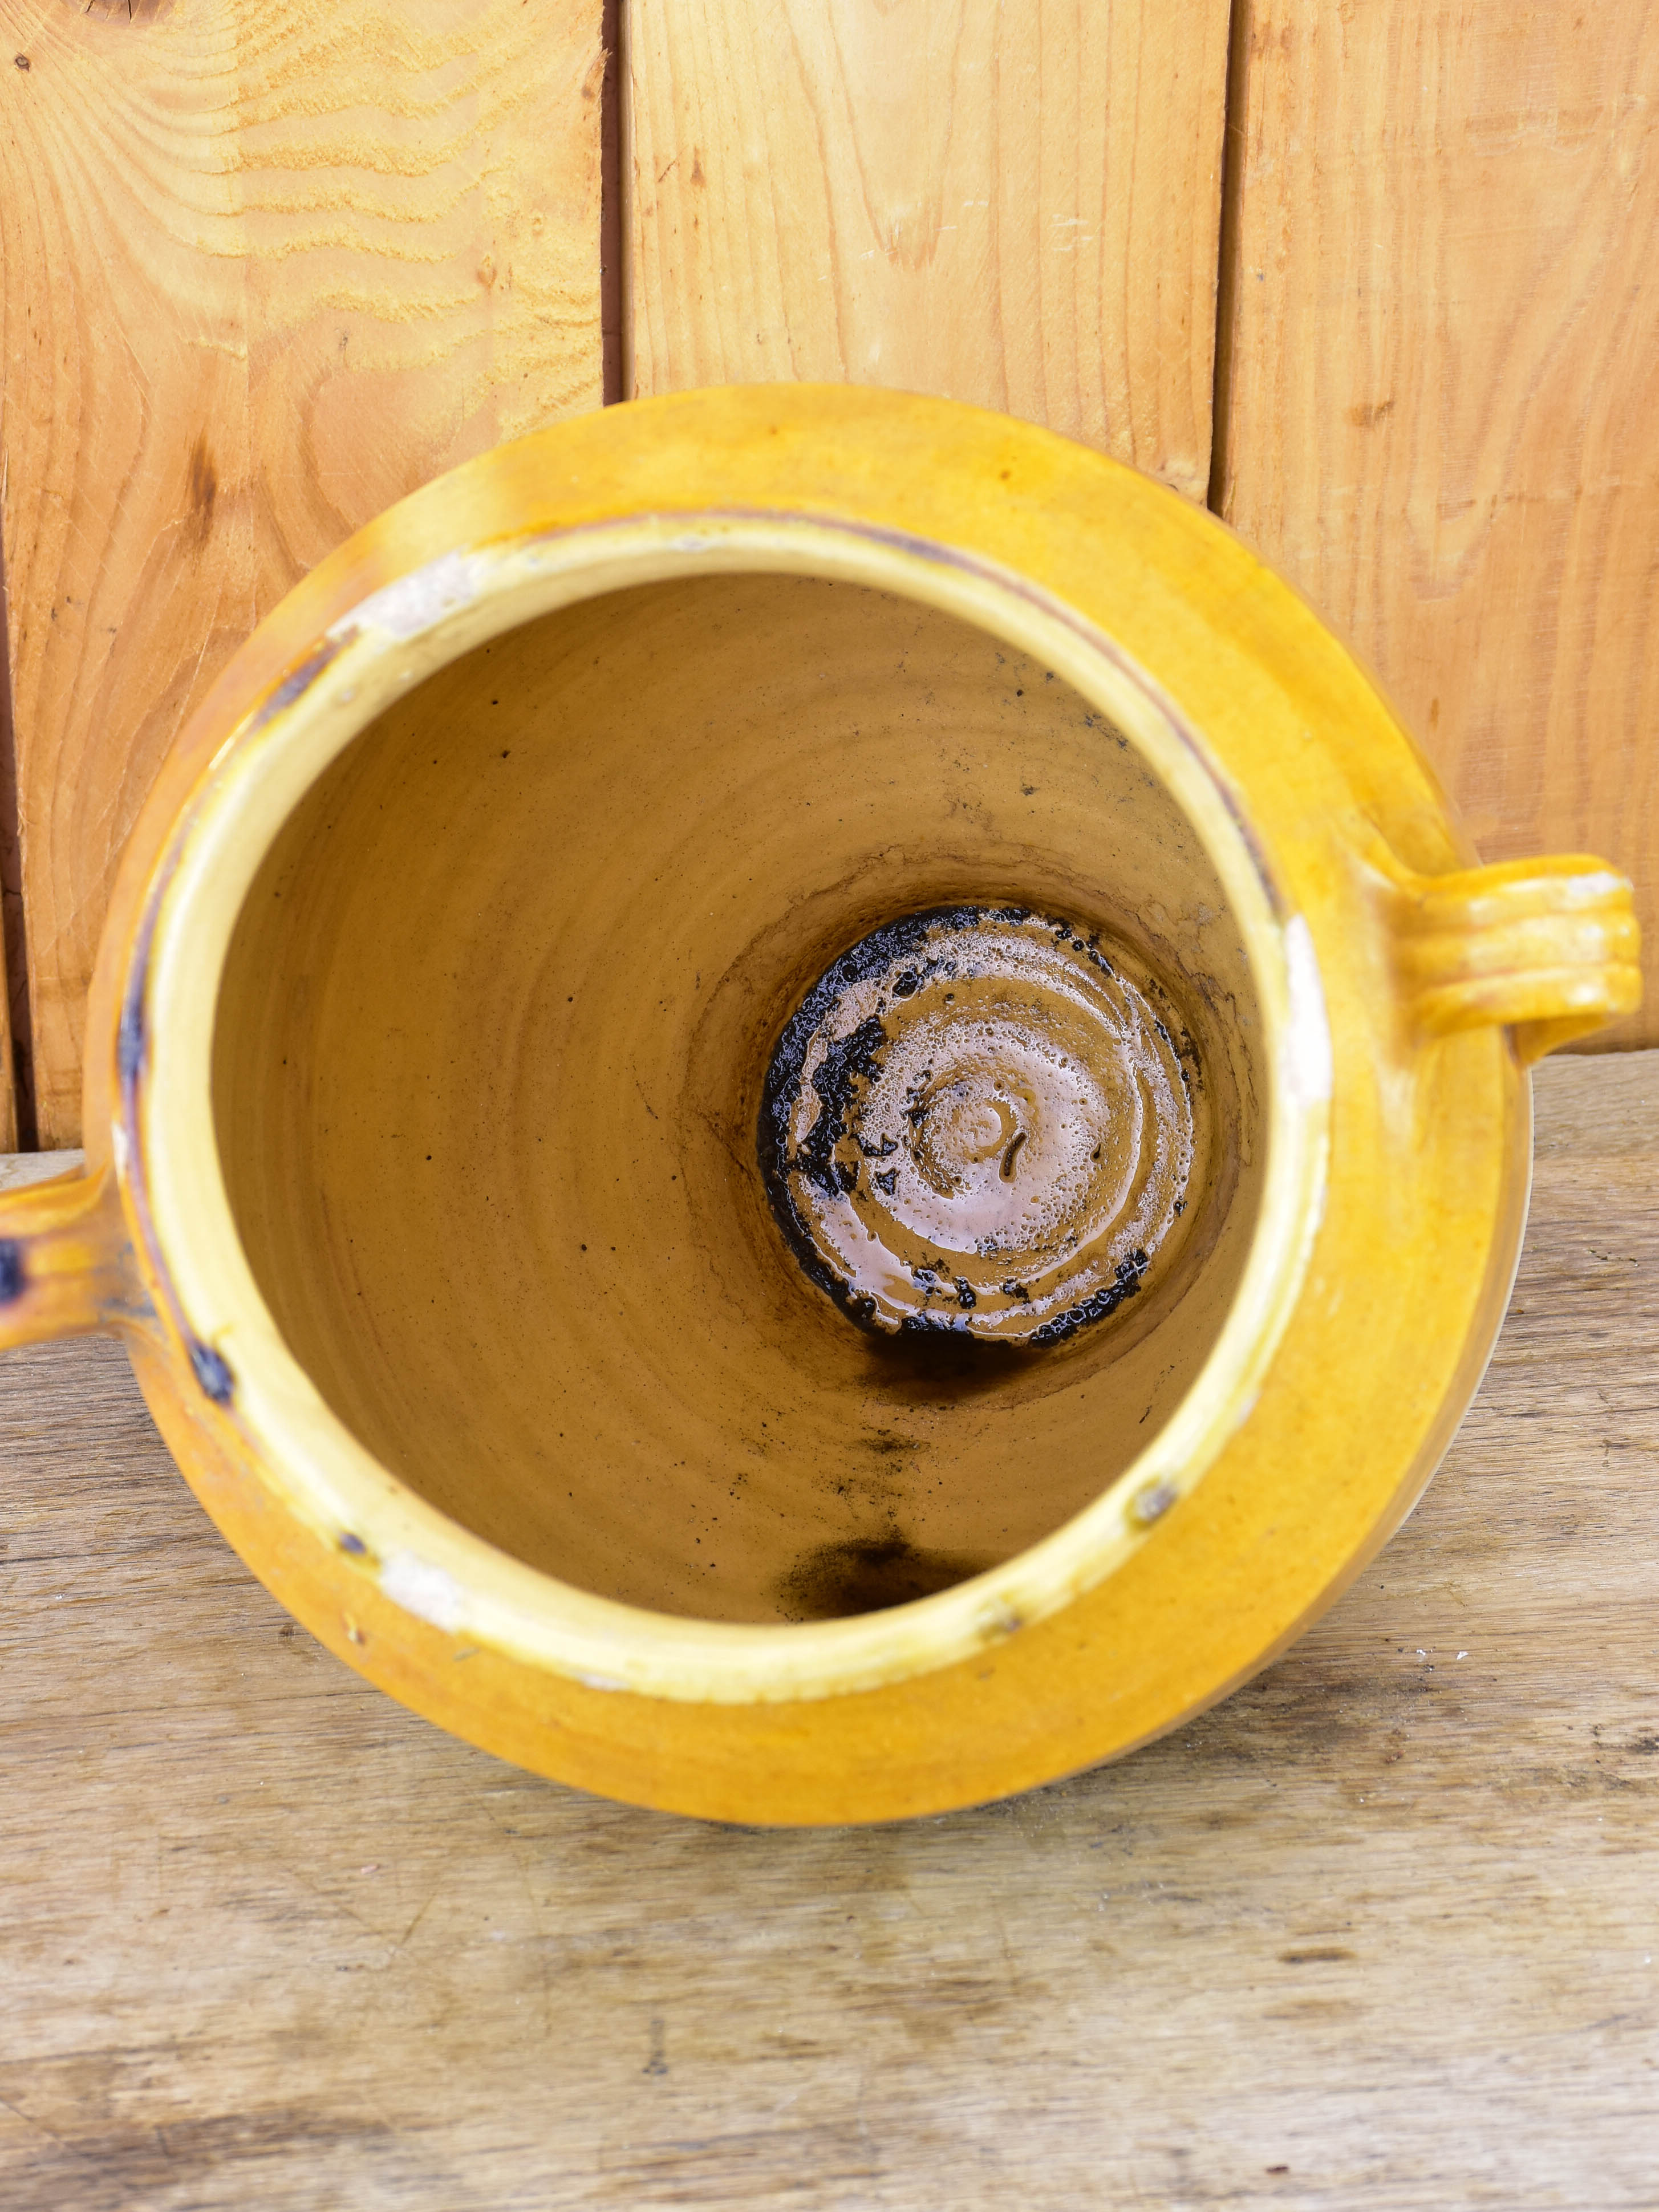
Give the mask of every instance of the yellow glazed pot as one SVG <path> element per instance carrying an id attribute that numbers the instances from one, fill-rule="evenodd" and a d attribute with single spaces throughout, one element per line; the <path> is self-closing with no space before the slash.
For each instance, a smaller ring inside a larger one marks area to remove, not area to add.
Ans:
<path id="1" fill-rule="evenodd" d="M 747 1822 L 861 1821 L 937 1811 L 1024 1788 L 1129 1749 L 1225 1693 L 1324 1608 L 1411 1507 L 1468 1403 L 1502 1317 L 1523 1223 L 1529 1164 L 1528 1060 L 1638 1003 L 1636 927 L 1623 879 L 1583 858 L 1480 868 L 1421 757 L 1367 679 L 1297 599 L 1210 517 L 1131 471 L 1033 428 L 949 404 L 868 391 L 732 388 L 605 410 L 499 450 L 413 495 L 340 549 L 258 629 L 178 740 L 132 842 L 106 928 L 87 1035 L 86 1174 L 0 1200 L 0 1342 L 116 1329 L 179 1466 L 229 1542 L 318 1638 L 400 1700 L 506 1759 L 620 1799 Z"/>

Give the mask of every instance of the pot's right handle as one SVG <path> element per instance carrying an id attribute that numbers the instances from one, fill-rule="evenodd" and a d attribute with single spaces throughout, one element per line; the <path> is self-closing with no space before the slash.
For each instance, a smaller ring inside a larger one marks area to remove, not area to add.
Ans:
<path id="1" fill-rule="evenodd" d="M 1512 1026 L 1517 1055 L 1524 1064 L 1638 1007 L 1642 996 L 1638 931 L 1630 881 L 1602 860 L 1575 855 L 1503 863 L 1431 878 L 1394 869 L 1396 954 L 1413 1027 L 1424 1038 L 1491 1024 Z"/>
<path id="2" fill-rule="evenodd" d="M 106 1330 L 132 1318 L 143 1302 L 114 1178 L 107 1169 L 94 1176 L 75 1172 L 0 1194 L 0 1351 L 41 1341 Z"/>

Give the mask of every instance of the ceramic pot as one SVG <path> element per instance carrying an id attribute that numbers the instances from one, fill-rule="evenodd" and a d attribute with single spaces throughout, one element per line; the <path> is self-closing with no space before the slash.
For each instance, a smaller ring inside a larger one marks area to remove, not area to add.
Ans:
<path id="1" fill-rule="evenodd" d="M 622 1799 L 741 1821 L 856 1821 L 935 1811 L 1024 1788 L 1129 1749 L 1224 1694 L 1325 1607 L 1412 1505 L 1469 1400 L 1504 1311 L 1528 1190 L 1530 1059 L 1638 1003 L 1629 886 L 1583 858 L 1480 867 L 1425 763 L 1370 684 L 1295 596 L 1211 517 L 1129 470 L 1033 428 L 942 401 L 793 386 L 718 391 L 607 410 L 497 451 L 409 498 L 326 560 L 253 635 L 176 743 L 131 843 L 105 932 L 87 1033 L 85 1175 L 0 1200 L 0 1341 L 114 1328 L 185 1475 L 240 1555 L 329 1649 L 428 1717 L 520 1765 Z"/>

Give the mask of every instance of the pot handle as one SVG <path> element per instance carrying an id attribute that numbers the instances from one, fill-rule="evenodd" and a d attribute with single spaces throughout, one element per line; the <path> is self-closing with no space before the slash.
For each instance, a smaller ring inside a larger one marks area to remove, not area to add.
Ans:
<path id="1" fill-rule="evenodd" d="M 1413 1029 L 1424 1039 L 1492 1024 L 1511 1025 L 1517 1055 L 1524 1065 L 1638 1007 L 1641 1001 L 1640 940 L 1631 883 L 1607 863 L 1589 856 L 1574 855 L 1502 863 L 1431 878 L 1395 869 L 1396 955 Z"/>
<path id="2" fill-rule="evenodd" d="M 91 1177 L 76 1170 L 0 1194 L 0 1350 L 113 1328 L 143 1304 L 114 1175 L 106 1168 Z"/>

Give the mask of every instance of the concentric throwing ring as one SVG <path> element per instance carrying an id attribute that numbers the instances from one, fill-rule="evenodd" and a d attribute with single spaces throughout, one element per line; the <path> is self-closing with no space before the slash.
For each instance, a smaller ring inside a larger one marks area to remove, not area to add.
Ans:
<path id="1" fill-rule="evenodd" d="M 815 984 L 784 1030 L 769 1068 L 760 1132 L 760 1158 L 775 1212 L 805 1270 L 860 1323 L 881 1331 L 943 1330 L 1029 1346 L 1054 1344 L 1108 1316 L 1136 1293 L 1182 1215 L 1194 1160 L 1194 1049 L 1164 986 L 1139 960 L 1097 929 L 1015 907 L 961 906 L 914 914 L 885 924 L 843 953 Z"/>

